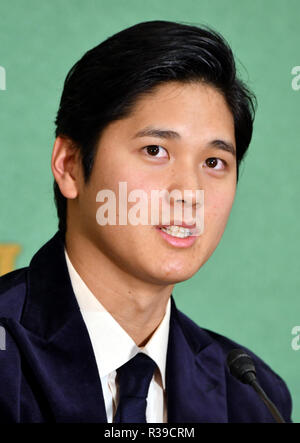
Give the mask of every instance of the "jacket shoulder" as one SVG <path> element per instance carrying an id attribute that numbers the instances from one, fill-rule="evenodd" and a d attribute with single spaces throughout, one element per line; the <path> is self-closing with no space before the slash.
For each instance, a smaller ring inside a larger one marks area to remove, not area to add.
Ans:
<path id="1" fill-rule="evenodd" d="M 204 336 L 208 342 L 217 344 L 221 352 L 221 355 L 225 358 L 224 362 L 226 363 L 226 359 L 229 352 L 233 349 L 240 348 L 245 350 L 255 361 L 258 365 L 273 373 L 277 377 L 281 380 L 279 376 L 259 357 L 252 351 L 248 348 L 229 338 L 223 335 L 208 329 L 203 328 L 198 325 L 185 314 L 178 310 L 182 325 L 184 328 L 186 334 L 196 342 L 202 343 Z"/>
<path id="2" fill-rule="evenodd" d="M 27 282 L 28 268 L 24 267 L 11 272 L 4 275 L 0 277 L 0 318 L 12 318 L 17 320 L 20 318 L 24 303 L 26 294 L 27 286 Z"/>
<path id="3" fill-rule="evenodd" d="M 240 400 L 239 396 L 243 394 L 245 388 L 253 389 L 234 378 L 230 373 L 226 362 L 228 353 L 233 349 L 243 349 L 252 359 L 254 363 L 256 371 L 257 379 L 259 383 L 269 397 L 277 406 L 287 422 L 291 422 L 292 399 L 288 388 L 284 380 L 260 357 L 248 348 L 225 336 L 213 331 L 200 327 L 186 315 L 180 311 L 178 311 L 179 316 L 185 335 L 189 337 L 189 340 L 193 340 L 194 344 L 201 345 L 204 341 L 208 344 L 213 344 L 217 347 L 219 356 L 219 362 L 224 368 L 225 375 L 227 382 L 227 391 L 231 393 L 232 401 L 237 404 Z M 232 418 L 234 419 L 234 413 Z"/>

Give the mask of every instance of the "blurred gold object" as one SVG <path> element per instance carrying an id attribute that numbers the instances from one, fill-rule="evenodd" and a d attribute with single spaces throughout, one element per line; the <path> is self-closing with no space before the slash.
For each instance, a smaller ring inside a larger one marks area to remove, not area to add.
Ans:
<path id="1" fill-rule="evenodd" d="M 22 250 L 21 249 L 20 245 L 16 244 L 12 244 L 6 243 L 8 244 L 0 244 L 0 276 L 12 271 L 15 269 L 15 262 L 16 258 L 20 252 Z"/>

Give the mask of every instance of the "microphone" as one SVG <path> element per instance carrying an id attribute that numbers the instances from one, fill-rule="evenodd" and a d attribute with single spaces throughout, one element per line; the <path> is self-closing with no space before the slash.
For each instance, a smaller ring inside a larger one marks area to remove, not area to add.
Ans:
<path id="1" fill-rule="evenodd" d="M 256 372 L 254 364 L 250 356 L 242 349 L 233 349 L 228 353 L 227 358 L 227 365 L 229 369 L 231 374 L 243 383 L 248 384 L 253 387 L 261 399 L 265 404 L 276 421 L 278 423 L 285 423 L 283 418 L 274 404 L 269 398 L 257 381 L 256 376 Z"/>

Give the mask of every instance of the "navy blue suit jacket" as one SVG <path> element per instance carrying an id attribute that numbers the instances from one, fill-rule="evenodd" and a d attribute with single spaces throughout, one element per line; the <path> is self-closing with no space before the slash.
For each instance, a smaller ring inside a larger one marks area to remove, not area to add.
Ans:
<path id="1" fill-rule="evenodd" d="M 0 422 L 107 422 L 100 379 L 89 335 L 72 289 L 64 254 L 64 238 L 58 233 L 35 254 L 28 268 L 19 269 L 0 278 L 0 320 L 1 332 L 5 334 L 5 349 L 0 350 Z M 174 300 L 171 295 L 171 311 L 166 373 L 168 423 L 236 422 L 274 422 L 273 418 L 252 388 L 239 382 L 230 375 L 226 366 L 226 353 L 240 345 L 218 334 L 201 328 L 176 308 Z M 255 362 L 258 380 L 287 422 L 291 420 L 291 398 L 285 383 L 260 359 L 248 350 Z"/>

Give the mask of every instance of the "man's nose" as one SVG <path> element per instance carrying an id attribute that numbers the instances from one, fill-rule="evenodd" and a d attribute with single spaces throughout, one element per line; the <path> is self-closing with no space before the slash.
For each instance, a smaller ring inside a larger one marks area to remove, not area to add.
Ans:
<path id="1" fill-rule="evenodd" d="M 204 194 L 203 181 L 201 174 L 200 165 L 192 161 L 192 159 L 187 160 L 174 165 L 173 165 L 169 180 L 168 191 L 165 197 L 169 198 L 172 197 L 170 203 L 175 202 L 180 202 L 184 205 L 190 206 L 193 208 L 199 208 L 201 205 L 201 195 Z"/>

